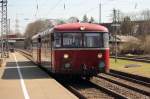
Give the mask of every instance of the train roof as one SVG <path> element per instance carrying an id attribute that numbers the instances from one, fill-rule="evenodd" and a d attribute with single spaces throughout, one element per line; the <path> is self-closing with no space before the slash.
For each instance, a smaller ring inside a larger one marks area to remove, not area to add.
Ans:
<path id="1" fill-rule="evenodd" d="M 78 31 L 83 31 L 98 32 L 108 32 L 108 29 L 107 28 L 103 26 L 98 24 L 86 23 L 66 23 L 68 24 L 56 25 L 54 28 L 50 28 L 42 32 L 40 32 L 33 36 L 32 39 L 34 39 L 38 38 L 38 36 L 44 37 L 46 35 L 54 31 L 59 32 L 63 32 Z"/>
<path id="2" fill-rule="evenodd" d="M 35 39 L 39 37 L 40 35 L 42 37 L 52 32 L 50 31 L 53 31 L 53 28 L 50 28 L 42 32 L 40 32 L 38 33 L 33 36 L 32 35 L 32 39 Z"/>
<path id="3" fill-rule="evenodd" d="M 68 23 L 66 24 L 58 25 L 54 27 L 54 31 L 91 31 L 104 32 L 108 32 L 108 29 L 107 28 L 103 26 L 98 24 L 86 23 Z"/>

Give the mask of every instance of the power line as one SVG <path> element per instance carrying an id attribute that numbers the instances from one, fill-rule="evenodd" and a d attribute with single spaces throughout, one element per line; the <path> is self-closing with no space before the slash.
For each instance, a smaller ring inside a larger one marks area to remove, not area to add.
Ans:
<path id="1" fill-rule="evenodd" d="M 46 5 L 48 0 L 46 0 L 40 5 L 45 6 Z"/>
<path id="2" fill-rule="evenodd" d="M 59 0 L 48 12 L 46 16 L 51 13 L 51 12 L 57 8 L 57 6 L 64 0 Z"/>
<path id="3" fill-rule="evenodd" d="M 36 1 L 36 9 L 34 17 L 35 16 L 36 18 L 38 13 L 39 15 L 39 5 L 37 0 Z"/>
<path id="4" fill-rule="evenodd" d="M 111 2 L 115 1 L 113 0 L 111 1 L 106 3 L 105 1 L 105 3 L 101 3 L 102 0 L 101 0 L 99 5 L 95 7 L 91 8 L 84 12 L 84 14 L 86 14 L 93 11 L 94 10 L 98 8 L 100 9 L 100 13 L 99 14 L 103 13 L 102 12 L 101 9 L 102 11 L 102 6 L 110 3 Z M 99 17 L 100 18 L 99 20 L 101 23 L 101 18 L 100 17 L 102 17 L 102 15 L 99 15 Z"/>
<path id="5" fill-rule="evenodd" d="M 85 12 L 86 14 L 96 9 L 97 8 L 99 7 L 97 6 L 89 9 Z"/>
<path id="6" fill-rule="evenodd" d="M 72 4 L 71 7 L 72 9 L 74 5 L 76 7 L 82 6 L 84 5 L 81 5 L 89 2 L 89 0 L 84 0 L 76 4 Z"/>

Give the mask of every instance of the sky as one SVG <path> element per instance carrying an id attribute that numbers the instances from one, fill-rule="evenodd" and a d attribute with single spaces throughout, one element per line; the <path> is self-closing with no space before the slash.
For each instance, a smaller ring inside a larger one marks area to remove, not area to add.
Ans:
<path id="1" fill-rule="evenodd" d="M 67 19 L 70 17 L 74 16 L 80 18 L 78 19 L 82 19 L 83 15 L 87 14 L 88 17 L 94 17 L 94 18 L 98 23 L 99 17 L 99 5 L 101 2 L 101 18 L 102 16 L 101 22 L 110 22 L 112 21 L 111 16 L 112 18 L 112 11 L 114 8 L 117 9 L 121 10 L 122 12 L 127 13 L 138 12 L 146 9 L 150 9 L 149 3 L 150 5 L 150 0 L 8 0 L 8 18 L 10 18 L 11 22 L 11 30 L 14 31 L 15 31 L 16 23 L 16 19 L 18 20 L 19 30 L 21 33 L 25 32 L 26 27 L 29 23 L 39 19 L 58 19 L 56 18 L 63 19 Z"/>

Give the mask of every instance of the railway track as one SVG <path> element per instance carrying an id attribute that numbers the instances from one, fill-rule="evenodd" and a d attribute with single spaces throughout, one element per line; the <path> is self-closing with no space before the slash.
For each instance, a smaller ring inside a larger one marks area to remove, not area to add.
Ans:
<path id="1" fill-rule="evenodd" d="M 119 99 L 117 98 L 122 99 L 128 99 L 123 95 L 121 95 L 117 93 L 112 90 L 110 90 L 105 87 L 100 86 L 93 83 L 89 81 L 82 80 L 78 80 L 80 81 L 75 83 L 73 82 L 69 82 L 68 84 L 68 81 L 66 85 L 66 83 L 63 82 L 65 81 L 61 81 L 57 79 L 55 79 L 59 82 L 65 87 L 73 93 L 78 97 L 80 98 L 78 99 L 94 99 L 92 98 L 97 99 Z M 27 55 L 29 54 L 25 51 L 21 51 L 22 54 L 26 57 L 30 59 L 30 55 Z M 50 73 L 46 71 L 48 74 Z"/>
<path id="2" fill-rule="evenodd" d="M 148 82 L 140 81 L 138 78 L 138 81 L 134 79 L 130 80 L 132 78 L 128 78 L 128 76 L 122 75 L 118 73 L 118 74 L 112 70 L 110 74 L 104 74 L 100 75 L 97 77 L 92 77 L 94 78 L 90 81 L 84 80 L 77 80 L 77 82 L 76 83 L 72 82 L 67 83 L 67 84 L 63 82 L 64 83 L 60 82 L 60 83 L 70 90 L 73 93 L 81 99 L 116 99 L 150 99 L 149 84 Z M 137 82 L 139 83 L 134 83 Z M 119 80 L 120 79 L 122 80 Z M 125 82 L 127 83 L 124 83 Z M 131 86 L 128 86 L 129 85 Z"/>
<path id="3" fill-rule="evenodd" d="M 64 83 L 60 82 L 61 83 L 68 89 L 77 96 L 81 99 L 127 99 L 127 97 L 116 92 L 114 92 L 114 91 L 100 85 L 98 85 L 90 81 L 85 80 L 81 79 L 79 80 L 77 81 L 79 82 L 72 82 L 65 84 L 67 83 L 63 84 L 65 83 L 63 82 Z"/>
<path id="4" fill-rule="evenodd" d="M 130 60 L 134 61 L 143 62 L 150 63 L 150 57 L 142 57 L 144 58 L 140 57 L 131 57 L 123 56 L 119 56 L 116 58 L 126 60 Z M 111 56 L 111 58 L 115 58 L 115 56 Z"/>
<path id="5" fill-rule="evenodd" d="M 99 77 L 101 79 L 103 79 L 116 84 L 120 86 L 123 86 L 124 87 L 132 90 L 140 93 L 144 95 L 150 96 L 150 87 L 145 86 L 145 85 L 134 82 L 134 83 L 129 80 L 127 80 L 114 76 L 106 74 L 101 74 L 96 77 Z"/>
<path id="6" fill-rule="evenodd" d="M 128 88 L 124 86 L 123 87 L 121 83 L 120 85 L 117 83 L 113 82 L 109 80 L 104 79 L 100 77 L 93 77 L 92 82 L 93 82 L 97 84 L 107 88 L 114 91 L 115 92 L 126 97 L 126 99 L 150 99 L 150 96 L 148 96 L 139 92 L 138 92 L 134 90 L 131 89 L 133 88 L 129 88 L 128 86 Z"/>
<path id="7" fill-rule="evenodd" d="M 80 98 L 78 99 L 94 99 L 92 98 L 97 99 L 114 99 L 119 97 L 121 99 L 125 99 L 127 98 L 123 96 L 118 94 L 118 93 L 113 92 L 113 91 L 106 88 L 101 87 L 94 84 L 89 81 L 82 80 L 80 79 L 81 80 L 78 79 L 77 81 L 79 80 L 79 82 L 76 82 L 74 84 L 74 80 L 72 83 L 72 81 L 66 84 L 66 81 L 62 80 L 64 81 L 62 81 L 56 78 L 57 81 L 61 83 L 65 87 L 73 93 L 78 97 Z M 18 50 L 22 54 L 26 57 L 30 59 L 31 56 L 26 51 Z M 51 76 L 53 75 L 49 74 L 50 73 L 42 68 L 40 69 L 42 69 L 46 72 Z"/>
<path id="8" fill-rule="evenodd" d="M 148 87 L 150 87 L 150 78 L 137 75 L 123 72 L 121 71 L 110 69 L 110 71 L 109 75 L 110 75 L 120 78 L 131 81 L 135 83 L 138 83 L 144 85 Z"/>

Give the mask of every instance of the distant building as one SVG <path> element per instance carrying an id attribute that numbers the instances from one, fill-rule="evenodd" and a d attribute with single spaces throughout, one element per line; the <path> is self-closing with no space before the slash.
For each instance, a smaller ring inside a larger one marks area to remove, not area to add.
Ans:
<path id="1" fill-rule="evenodd" d="M 110 50 L 111 54 L 114 54 L 115 52 L 115 44 L 117 41 L 117 49 L 118 55 L 122 49 L 123 51 L 123 44 L 127 43 L 131 41 L 135 41 L 137 42 L 141 41 L 137 38 L 133 36 L 127 36 L 117 35 L 116 38 L 116 42 L 115 40 L 115 36 L 110 36 L 109 42 L 110 46 Z"/>
<path id="2" fill-rule="evenodd" d="M 9 48 L 24 48 L 24 42 L 25 38 L 23 37 L 17 37 L 17 35 L 11 34 L 12 35 L 7 35 L 9 46 Z"/>
<path id="3" fill-rule="evenodd" d="M 132 33 L 121 33 L 124 31 L 120 29 L 122 28 L 120 28 L 122 25 L 123 22 L 117 23 L 121 25 L 120 26 L 120 27 L 117 27 L 116 30 L 118 35 L 124 34 L 125 35 L 130 35 L 134 36 L 148 34 L 150 35 L 150 21 L 144 20 L 146 21 L 131 21 L 130 25 L 131 23 L 131 25 L 130 29 L 132 30 L 130 32 Z M 110 33 L 113 34 L 114 33 L 114 29 L 112 25 L 114 23 L 110 22 L 112 23 L 102 23 L 100 24 L 108 28 Z M 125 27 L 121 27 L 123 28 Z"/>

